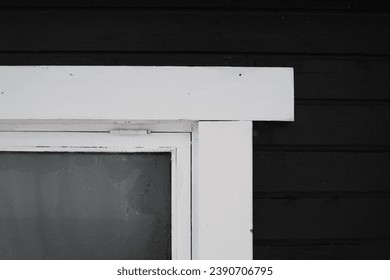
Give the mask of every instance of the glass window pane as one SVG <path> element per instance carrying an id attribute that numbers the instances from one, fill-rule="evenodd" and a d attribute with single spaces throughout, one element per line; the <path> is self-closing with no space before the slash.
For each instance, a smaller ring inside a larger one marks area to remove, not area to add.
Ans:
<path id="1" fill-rule="evenodd" d="M 171 259 L 171 153 L 62 153 L 0 152 L 0 259 Z"/>

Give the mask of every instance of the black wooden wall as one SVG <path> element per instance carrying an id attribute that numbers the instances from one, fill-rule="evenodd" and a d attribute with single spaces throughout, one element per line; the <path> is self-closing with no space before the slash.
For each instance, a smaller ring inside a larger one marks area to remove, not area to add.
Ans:
<path id="1" fill-rule="evenodd" d="M 390 36 L 390 10 L 384 1 L 312 1 L 306 0 L 295 3 L 286 0 L 262 1 L 248 0 L 232 1 L 212 0 L 190 1 L 168 0 L 131 1 L 121 0 L 34 0 L 0 0 L 0 65 L 138 65 L 263 66 L 293 66 L 295 71 L 296 119 L 295 123 L 255 122 L 254 130 L 254 257 L 260 259 L 390 259 Z"/>

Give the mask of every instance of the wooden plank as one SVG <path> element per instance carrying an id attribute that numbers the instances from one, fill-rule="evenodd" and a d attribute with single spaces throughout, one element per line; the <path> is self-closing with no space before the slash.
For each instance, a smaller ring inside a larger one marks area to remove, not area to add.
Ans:
<path id="1" fill-rule="evenodd" d="M 123 0 L 113 0 L 109 1 L 105 0 L 65 0 L 61 1 L 51 0 L 37 0 L 33 1 L 23 0 L 2 0 L 0 7 L 17 8 L 24 8 L 28 7 L 41 8 L 67 8 L 71 7 L 92 8 L 110 7 L 121 8 L 221 8 L 225 8 L 279 9 L 297 9 L 342 10 L 348 11 L 361 10 L 376 10 L 381 11 L 388 9 L 387 1 L 381 0 L 377 0 L 373 1 L 361 0 L 350 1 L 346 0 L 336 1 L 314 1 L 305 0 L 301 1 L 275 0 L 260 1 L 252 0 L 231 1 L 219 0 L 205 0 L 191 1 L 169 0 L 164 1 L 154 0 L 135 0 L 131 1 Z"/>
<path id="2" fill-rule="evenodd" d="M 390 223 L 388 223 L 388 216 L 390 213 L 390 198 L 385 199 L 263 199 L 254 201 L 254 239 L 280 240 L 285 239 L 365 239 L 388 238 L 390 234 Z"/>
<path id="3" fill-rule="evenodd" d="M 193 67 L 146 67 L 74 66 L 42 66 L 38 67 L 22 66 L 1 66 L 0 71 L 0 119 L 7 120 L 170 120 L 280 120 L 291 121 L 294 115 L 293 73 L 291 68 Z"/>
<path id="4" fill-rule="evenodd" d="M 342 57 L 329 55 L 325 56 L 305 55 L 272 55 L 207 53 L 203 54 L 195 53 L 145 53 L 85 52 L 67 53 L 57 52 L 38 53 L 33 52 L 29 53 L 0 53 L 0 65 L 123 65 L 168 66 L 172 65 L 181 66 L 231 66 L 254 67 L 294 67 L 295 97 L 299 99 L 352 99 L 368 100 L 373 99 L 390 100 L 390 78 L 390 58 L 385 56 L 380 57 L 362 56 L 348 56 Z"/>
<path id="5" fill-rule="evenodd" d="M 311 56 L 297 57 L 293 57 L 279 58 L 284 64 L 294 66 L 295 76 L 295 93 L 297 98 L 314 99 L 361 99 L 365 100 L 374 99 L 390 100 L 389 92 L 390 88 L 390 59 L 387 57 L 353 57 Z M 262 63 L 253 63 L 256 65 Z"/>
<path id="6" fill-rule="evenodd" d="M 365 193 L 374 192 L 390 192 L 390 175 L 389 171 L 390 161 L 389 153 L 373 153 L 363 152 L 359 153 L 349 152 L 267 152 L 255 151 L 254 156 L 254 192 L 282 192 L 291 193 L 296 192 L 299 197 L 299 192 L 361 192 Z"/>
<path id="7" fill-rule="evenodd" d="M 347 244 L 325 245 L 288 245 L 260 246 L 254 246 L 254 259 L 263 260 L 339 260 L 388 260 L 390 257 L 390 244 L 386 243 L 368 244 L 352 244 L 355 242 L 352 240 L 349 245 L 347 240 Z"/>
<path id="8" fill-rule="evenodd" d="M 390 103 L 381 101 L 375 102 L 337 102 L 322 100 L 315 102 L 300 102 L 299 99 L 295 105 L 295 122 L 291 123 L 269 122 L 258 122 L 254 123 L 254 144 L 258 150 L 264 146 L 271 145 L 298 145 L 297 150 L 304 149 L 306 145 L 317 146 L 328 146 L 328 149 L 332 150 L 332 146 L 338 146 L 342 150 L 343 148 L 353 150 L 365 149 L 370 150 L 370 147 L 388 150 L 390 142 Z"/>
<path id="9" fill-rule="evenodd" d="M 238 259 L 249 260 L 253 258 L 252 251 L 252 184 L 252 143 L 251 139 L 252 127 L 252 122 L 207 122 L 201 121 L 194 135 L 195 158 L 193 164 L 194 171 L 193 194 L 193 255 L 194 259 Z"/>
<path id="10" fill-rule="evenodd" d="M 246 12 L 196 12 L 143 11 L 71 11 L 48 11 L 39 12 L 23 11 L 2 11 L 0 19 L 0 36 L 8 39 L 0 41 L 0 51 L 148 51 L 171 52 L 175 51 L 186 52 L 244 52 L 293 53 L 390 54 L 390 15 L 384 14 L 367 15 L 353 14 L 268 13 Z"/>

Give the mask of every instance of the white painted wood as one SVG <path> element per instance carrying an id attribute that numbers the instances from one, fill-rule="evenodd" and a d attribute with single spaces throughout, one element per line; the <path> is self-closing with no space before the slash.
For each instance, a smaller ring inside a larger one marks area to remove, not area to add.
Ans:
<path id="1" fill-rule="evenodd" d="M 201 122 L 194 132 L 194 144 L 195 154 L 193 164 L 194 175 L 193 184 L 193 259 L 252 259 L 252 167 L 252 121 L 226 122 Z"/>
<path id="2" fill-rule="evenodd" d="M 0 132 L 0 151 L 19 151 L 50 152 L 158 152 L 171 152 L 172 156 L 172 255 L 173 259 L 191 259 L 191 195 L 190 191 L 191 185 L 191 166 L 190 133 L 154 133 L 147 135 L 120 135 L 105 133 L 39 132 Z"/>
<path id="3" fill-rule="evenodd" d="M 7 120 L 39 119 L 48 120 L 215 120 L 267 120 L 290 121 L 294 119 L 293 68 L 222 67 L 151 67 L 117 66 L 0 66 L 0 119 Z"/>
<path id="4" fill-rule="evenodd" d="M 193 122 L 189 121 L 131 121 L 133 120 L 125 121 L 104 121 L 86 120 L 82 121 L 78 120 L 65 120 L 61 121 L 57 120 L 0 120 L 0 131 L 7 132 L 15 131 L 58 132 L 108 132 L 114 130 L 139 129 L 146 129 L 155 132 L 191 132 L 192 128 Z"/>
<path id="5" fill-rule="evenodd" d="M 173 216 L 173 257 L 180 259 L 191 258 L 190 248 L 192 244 L 192 258 L 197 259 L 252 259 L 252 120 L 267 120 L 292 121 L 294 117 L 293 68 L 215 67 L 159 67 L 63 66 L 0 66 L 0 132 L 0 150 L 37 151 L 141 152 L 150 151 L 170 151 L 173 156 Z M 146 129 L 155 132 L 150 135 L 110 135 L 109 130 Z M 171 138 L 172 132 L 192 132 L 192 154 L 190 154 L 189 133 L 185 145 Z M 192 240 L 189 220 L 191 208 L 190 191 L 190 172 L 192 172 Z M 188 166 L 192 156 L 192 169 Z M 152 139 L 158 136 L 158 144 Z"/>

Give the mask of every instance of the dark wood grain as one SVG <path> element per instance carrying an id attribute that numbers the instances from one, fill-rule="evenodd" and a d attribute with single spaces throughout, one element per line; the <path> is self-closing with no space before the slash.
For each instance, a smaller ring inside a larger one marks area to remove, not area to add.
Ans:
<path id="1" fill-rule="evenodd" d="M 213 12 L 125 11 L 93 11 L 50 11 L 37 12 L 21 11 L 2 11 L 0 17 L 0 51 L 108 51 L 189 52 L 294 53 L 380 54 L 390 54 L 390 15 L 361 15 L 297 13 Z"/>
<path id="2" fill-rule="evenodd" d="M 254 143 L 256 149 L 260 149 L 264 146 L 270 145 L 279 146 L 301 146 L 295 149 L 300 150 L 310 148 L 318 149 L 315 147 L 307 147 L 308 145 L 313 146 L 329 146 L 322 148 L 330 150 L 334 149 L 343 150 L 370 150 L 370 148 L 378 150 L 388 150 L 390 143 L 390 103 L 381 101 L 373 102 L 364 101 L 352 102 L 347 102 L 329 101 L 325 100 L 313 102 L 300 102 L 298 99 L 295 106 L 295 121 L 291 123 L 281 122 L 255 122 L 254 127 Z"/>
<path id="3" fill-rule="evenodd" d="M 263 260 L 324 260 L 365 260 L 379 260 L 381 259 L 386 260 L 390 258 L 390 243 L 387 241 L 374 242 L 374 244 L 366 243 L 361 244 L 350 240 L 341 241 L 347 244 L 333 244 L 331 240 L 323 242 L 319 240 L 310 245 L 306 244 L 298 244 L 294 243 L 290 244 L 254 246 L 254 259 Z"/>
<path id="4" fill-rule="evenodd" d="M 390 153 L 350 152 L 308 152 L 290 151 L 286 152 L 282 151 L 276 152 L 256 151 L 254 154 L 254 165 L 253 169 L 254 181 L 254 192 L 296 192 L 299 198 L 300 192 L 319 192 L 318 196 L 323 192 L 351 192 L 352 195 L 357 192 L 363 192 L 365 196 L 369 196 L 369 192 L 375 193 L 380 192 L 390 192 L 390 174 L 389 170 L 390 162 Z"/>
<path id="5" fill-rule="evenodd" d="M 388 238 L 390 235 L 390 223 L 388 223 L 388 219 L 390 212 L 390 198 L 385 199 L 265 199 L 255 200 L 254 207 L 254 239 L 278 240 L 291 239 L 365 239 Z"/>
<path id="6" fill-rule="evenodd" d="M 162 1 L 156 0 L 135 0 L 131 1 L 125 0 L 113 0 L 109 1 L 105 0 L 64 0 L 60 1 L 54 0 L 36 0 L 32 1 L 24 0 L 4 0 L 0 2 L 0 7 L 11 7 L 24 8 L 28 7 L 43 8 L 67 8 L 71 7 L 94 8 L 108 7 L 125 8 L 212 8 L 245 9 L 249 8 L 254 9 L 302 9 L 329 10 L 358 11 L 362 10 L 367 11 L 367 10 L 382 11 L 388 9 L 387 2 L 382 0 L 369 1 L 365 0 L 350 1 L 346 0 L 336 1 L 311 1 L 307 0 L 299 1 L 277 0 L 258 1 L 254 0 L 229 1 L 223 0 L 205 0 L 191 1 L 169 0 Z"/>
<path id="7" fill-rule="evenodd" d="M 295 94 L 296 98 L 315 99 L 350 99 L 371 100 L 375 99 L 390 100 L 390 78 L 390 59 L 387 57 L 360 57 L 348 56 L 344 57 L 320 56 L 295 56 L 280 58 L 285 63 L 280 63 L 281 66 L 290 65 L 294 67 Z"/>

